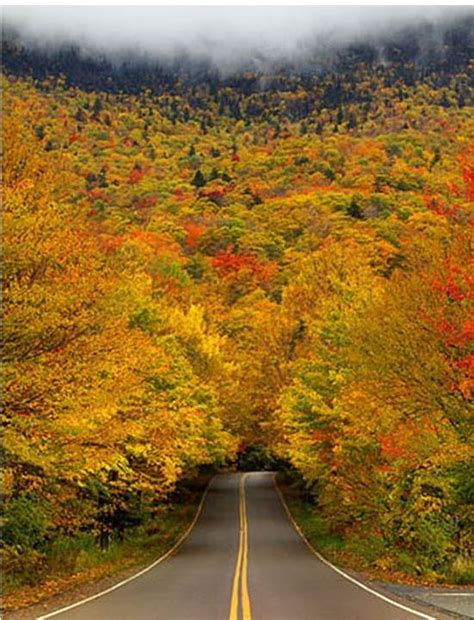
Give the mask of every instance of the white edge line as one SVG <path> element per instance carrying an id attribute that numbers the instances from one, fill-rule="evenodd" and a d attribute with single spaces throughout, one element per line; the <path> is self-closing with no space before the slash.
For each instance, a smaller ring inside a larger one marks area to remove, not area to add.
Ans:
<path id="1" fill-rule="evenodd" d="M 130 577 L 98 593 L 72 604 L 36 618 L 36 620 L 45 620 L 52 617 L 87 603 L 103 596 L 121 587 L 146 573 L 167 559 L 175 553 L 189 535 L 194 527 L 202 511 L 203 505 L 214 477 L 209 482 L 204 492 L 193 520 L 187 529 L 171 549 L 151 564 Z"/>
<path id="2" fill-rule="evenodd" d="M 470 596 L 474 596 L 474 593 L 431 593 L 431 596 L 465 596 L 469 597 Z"/>
<path id="3" fill-rule="evenodd" d="M 352 582 L 356 585 L 388 603 L 427 620 L 436 620 L 435 616 L 430 616 L 422 612 L 410 608 L 392 599 L 387 597 L 354 578 L 335 566 L 314 549 L 292 516 L 280 489 L 276 482 L 276 476 L 273 477 L 274 484 L 283 507 L 291 523 L 303 540 L 312 553 L 321 561 L 348 580 Z"/>

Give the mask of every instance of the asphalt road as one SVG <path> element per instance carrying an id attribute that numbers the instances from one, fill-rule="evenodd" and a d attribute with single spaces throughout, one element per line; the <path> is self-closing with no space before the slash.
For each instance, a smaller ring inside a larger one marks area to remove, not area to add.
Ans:
<path id="1" fill-rule="evenodd" d="M 387 594 L 368 590 L 338 572 L 312 554 L 289 520 L 278 496 L 271 473 L 219 474 L 212 482 L 200 516 L 190 535 L 174 555 L 151 570 L 107 594 L 66 610 L 42 616 L 61 620 L 410 620 L 448 617 Z M 394 605 L 380 596 L 393 598 Z"/>

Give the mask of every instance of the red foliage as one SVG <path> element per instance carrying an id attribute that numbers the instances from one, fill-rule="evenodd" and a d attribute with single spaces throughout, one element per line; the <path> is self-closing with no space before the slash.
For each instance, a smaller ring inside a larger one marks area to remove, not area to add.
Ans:
<path id="1" fill-rule="evenodd" d="M 202 191 L 198 193 L 200 198 L 204 197 L 218 204 L 221 204 L 227 190 L 223 187 L 216 187 L 208 191 Z"/>
<path id="2" fill-rule="evenodd" d="M 448 296 L 450 300 L 460 302 L 465 299 L 472 299 L 474 296 L 474 276 L 466 269 L 453 265 L 449 265 L 447 271 L 447 276 L 443 278 L 437 278 L 432 281 L 431 284 L 432 289 Z M 469 270 L 473 265 L 469 265 Z"/>
<path id="3" fill-rule="evenodd" d="M 232 247 L 230 245 L 225 251 L 221 251 L 212 259 L 212 266 L 218 271 L 220 276 L 227 278 L 245 271 L 249 272 L 262 282 L 270 282 L 276 271 L 276 266 L 272 264 L 263 265 L 256 257 L 248 254 L 240 255 L 235 254 Z"/>
<path id="4" fill-rule="evenodd" d="M 459 160 L 466 189 L 466 197 L 469 202 L 474 202 L 474 142 L 472 142 L 470 146 L 459 158 Z"/>
<path id="5" fill-rule="evenodd" d="M 101 189 L 97 188 L 92 188 L 88 193 L 89 198 L 94 201 L 97 200 L 107 201 L 107 197 Z"/>
<path id="6" fill-rule="evenodd" d="M 205 230 L 205 226 L 191 223 L 187 223 L 184 227 L 187 233 L 187 237 L 185 242 L 188 248 L 195 248 L 200 238 Z"/>
<path id="7" fill-rule="evenodd" d="M 444 320 L 436 325 L 437 330 L 442 337 L 446 345 L 458 348 L 463 348 L 473 343 L 474 341 L 474 320 L 470 320 L 465 323 L 459 328 L 447 320 Z"/>
<path id="8" fill-rule="evenodd" d="M 157 201 L 157 196 L 153 194 L 141 197 L 133 202 L 133 208 L 139 210 L 143 209 L 150 208 L 156 205 Z"/>
<path id="9" fill-rule="evenodd" d="M 400 458 L 406 455 L 406 451 L 399 445 L 394 437 L 390 435 L 379 435 L 379 439 L 381 451 L 381 456 L 388 460 Z"/>
<path id="10" fill-rule="evenodd" d="M 450 278 L 446 284 L 444 289 L 447 296 L 451 299 L 456 301 L 460 301 L 464 299 L 465 295 L 461 289 L 459 285 L 455 280 Z"/>
<path id="11" fill-rule="evenodd" d="M 246 269 L 253 270 L 257 269 L 257 265 L 258 261 L 253 257 L 249 255 L 238 255 L 234 253 L 232 248 L 230 245 L 225 251 L 221 250 L 212 260 L 212 266 L 221 273 L 219 274 L 224 276 Z"/>
<path id="12" fill-rule="evenodd" d="M 116 235 L 108 234 L 102 233 L 104 234 L 100 234 L 98 238 L 101 249 L 104 253 L 109 255 L 113 254 L 123 245 L 124 241 L 124 237 L 120 235 Z"/>
<path id="13" fill-rule="evenodd" d="M 80 136 L 80 134 L 76 132 L 72 132 L 69 136 L 69 145 L 71 145 L 75 142 L 79 140 Z"/>
<path id="14" fill-rule="evenodd" d="M 144 170 L 141 168 L 134 168 L 131 172 L 128 179 L 127 183 L 132 185 L 137 183 L 143 179 L 144 175 Z"/>
<path id="15" fill-rule="evenodd" d="M 455 362 L 455 366 L 459 369 L 464 371 L 466 375 L 471 378 L 474 378 L 474 354 L 470 354 L 465 357 Z"/>
<path id="16" fill-rule="evenodd" d="M 462 193 L 462 191 L 459 187 L 457 183 L 451 182 L 450 181 L 447 185 L 449 191 L 452 195 L 456 197 L 460 197 Z"/>
<path id="17" fill-rule="evenodd" d="M 186 200 L 189 198 L 189 194 L 187 194 L 182 188 L 178 188 L 174 190 L 173 194 L 173 198 L 177 201 L 181 202 Z"/>
<path id="18" fill-rule="evenodd" d="M 425 206 L 430 210 L 436 214 L 455 220 L 458 218 L 458 208 L 454 205 L 447 204 L 441 197 L 437 197 L 431 194 L 425 193 L 424 198 Z"/>
<path id="19" fill-rule="evenodd" d="M 470 202 L 474 202 L 474 166 L 471 165 L 463 170 L 463 177 L 466 185 L 466 189 L 467 197 Z"/>
<path id="20" fill-rule="evenodd" d="M 463 324 L 460 329 L 458 333 L 458 338 L 459 346 L 464 347 L 471 345 L 474 341 L 474 319 L 470 319 Z"/>
<path id="21" fill-rule="evenodd" d="M 314 441 L 319 442 L 325 442 L 330 441 L 333 437 L 333 433 L 327 430 L 323 429 L 319 429 L 311 433 L 311 437 Z"/>

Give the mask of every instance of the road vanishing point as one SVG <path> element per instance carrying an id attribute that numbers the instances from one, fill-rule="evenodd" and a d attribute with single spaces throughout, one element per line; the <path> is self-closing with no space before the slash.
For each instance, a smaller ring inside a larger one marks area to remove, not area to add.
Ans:
<path id="1" fill-rule="evenodd" d="M 333 566 L 310 549 L 292 521 L 274 481 L 274 474 L 267 472 L 218 474 L 211 482 L 194 525 L 189 534 L 176 551 L 130 578 L 92 597 L 42 616 L 59 620 L 390 620 L 443 619 L 451 617 L 386 593 Z"/>

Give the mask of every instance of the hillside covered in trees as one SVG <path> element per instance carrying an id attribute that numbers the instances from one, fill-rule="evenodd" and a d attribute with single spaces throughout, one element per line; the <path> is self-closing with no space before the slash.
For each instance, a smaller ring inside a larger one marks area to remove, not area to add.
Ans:
<path id="1" fill-rule="evenodd" d="M 51 55 L 26 49 L 12 36 L 4 47 L 4 369 L 5 559 L 12 588 L 48 575 L 48 559 L 61 539 L 117 539 L 161 512 L 177 483 L 205 466 L 230 464 L 250 446 L 258 446 L 292 468 L 304 482 L 315 508 L 336 534 L 370 542 L 377 568 L 464 584 L 472 578 L 472 431 L 473 345 L 472 204 L 474 197 L 474 156 L 470 77 L 472 22 L 464 21 L 445 33 L 443 52 L 421 55 L 412 38 L 386 42 L 383 64 L 370 46 L 345 49 L 321 71 L 282 68 L 267 76 L 250 71 L 225 77 L 188 67 L 115 66 L 78 56 L 74 48 Z"/>

